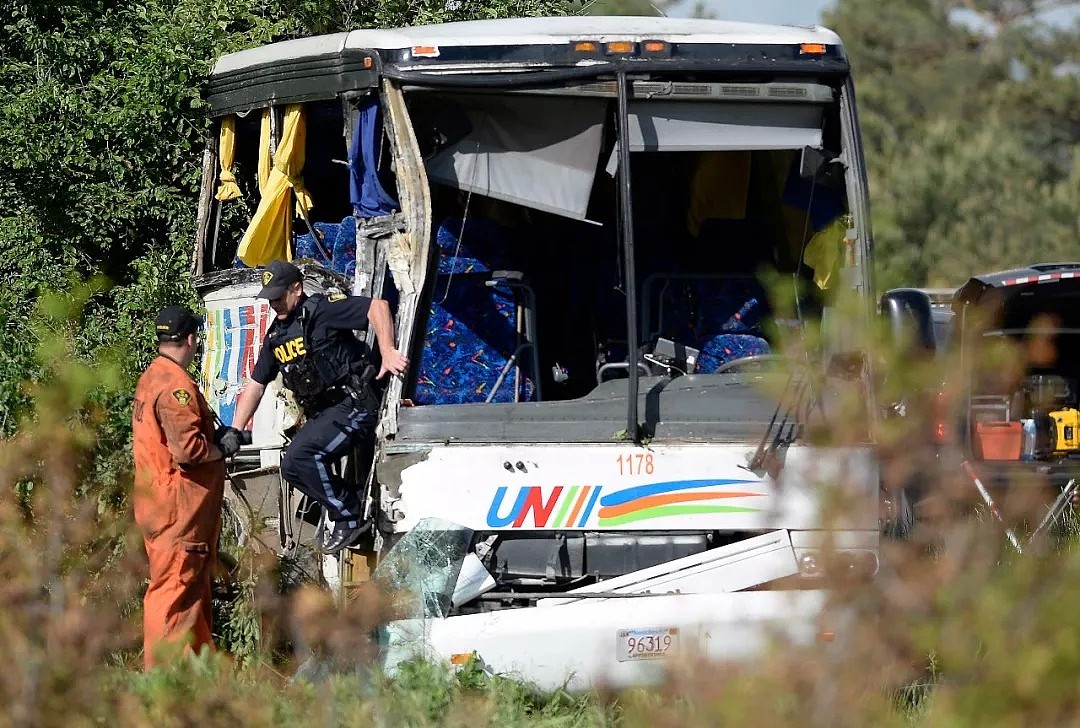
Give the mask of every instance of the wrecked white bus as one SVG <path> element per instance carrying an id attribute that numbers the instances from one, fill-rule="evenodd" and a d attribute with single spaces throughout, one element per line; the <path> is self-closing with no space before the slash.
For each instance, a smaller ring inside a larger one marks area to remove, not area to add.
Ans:
<path id="1" fill-rule="evenodd" d="M 418 593 L 417 612 L 383 631 L 383 655 L 389 664 L 420 649 L 446 660 L 473 653 L 493 670 L 517 673 L 542 685 L 630 684 L 654 677 L 666 657 L 690 651 L 725 660 L 756 654 L 776 628 L 812 642 L 825 595 L 816 585 L 834 567 L 871 574 L 877 569 L 879 478 L 869 442 L 837 449 L 806 442 L 805 425 L 821 409 L 812 371 L 848 357 L 851 337 L 833 336 L 800 373 L 774 375 L 778 331 L 798 332 L 806 319 L 827 319 L 837 290 L 856 294 L 871 317 L 870 236 L 866 180 L 850 71 L 840 40 L 829 30 L 663 18 L 570 17 L 483 21 L 387 30 L 362 30 L 278 43 L 225 56 L 213 68 L 207 97 L 214 124 L 207 149 L 194 269 L 209 316 L 203 386 L 227 422 L 269 320 L 265 302 L 255 301 L 260 267 L 274 254 L 303 262 L 309 288 L 381 296 L 394 305 L 398 339 L 413 363 L 409 374 L 386 387 L 375 448 L 343 463 L 365 493 L 371 529 L 338 572 L 346 586 L 378 561 L 386 579 Z M 264 398 L 234 478 L 249 505 L 278 520 L 283 548 L 316 516 L 277 479 L 275 466 L 297 416 L 284 394 Z M 756 274 L 774 269 L 799 292 L 795 315 L 784 315 Z M 825 486 L 841 486 L 855 505 L 839 520 L 826 520 L 821 494 Z M 277 226 L 251 219 L 263 195 L 280 195 Z M 778 401 L 755 384 L 767 376 L 789 377 Z M 851 377 L 872 403 L 866 361 Z M 821 558 L 828 543 L 841 557 Z"/>

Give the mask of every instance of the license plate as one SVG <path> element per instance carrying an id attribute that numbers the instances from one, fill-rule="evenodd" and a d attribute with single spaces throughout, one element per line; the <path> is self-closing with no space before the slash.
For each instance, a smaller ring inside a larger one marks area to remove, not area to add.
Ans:
<path id="1" fill-rule="evenodd" d="M 626 629 L 617 631 L 616 657 L 619 662 L 653 659 L 662 659 L 678 651 L 678 640 L 679 634 L 677 628 L 651 628 L 649 629 Z"/>

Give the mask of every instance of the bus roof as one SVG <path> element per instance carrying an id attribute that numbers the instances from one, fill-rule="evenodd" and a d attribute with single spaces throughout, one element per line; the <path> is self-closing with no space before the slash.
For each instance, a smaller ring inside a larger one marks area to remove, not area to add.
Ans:
<path id="1" fill-rule="evenodd" d="M 343 51 L 348 49 L 395 50 L 419 46 L 454 47 L 548 45 L 566 44 L 574 40 L 687 41 L 703 44 L 735 44 L 739 45 L 819 43 L 834 46 L 842 45 L 837 35 L 826 28 L 757 24 L 701 19 L 620 16 L 569 16 L 479 20 L 391 29 L 365 29 L 275 43 L 222 56 L 215 65 L 211 75 L 226 73 L 260 65 Z"/>
<path id="2" fill-rule="evenodd" d="M 495 74 L 495 84 L 549 82 L 553 71 L 578 78 L 610 72 L 620 67 L 646 73 L 650 69 L 667 72 L 686 71 L 803 75 L 846 74 L 848 66 L 839 37 L 824 28 L 764 25 L 697 19 L 615 16 L 575 16 L 484 20 L 392 29 L 367 29 L 279 42 L 222 56 L 212 69 L 207 97 L 213 116 L 276 104 L 331 99 L 340 94 L 373 88 L 381 76 L 408 78 L 411 83 L 473 83 L 484 74 Z M 608 53 L 604 43 L 629 40 L 632 51 Z M 648 52 L 646 41 L 660 41 L 661 53 Z M 585 52 L 574 45 L 575 41 L 592 41 Z"/>
<path id="3" fill-rule="evenodd" d="M 684 40 L 693 35 L 694 42 L 751 44 L 762 43 L 823 43 L 837 45 L 840 41 L 835 34 L 825 29 L 684 18 L 617 16 L 565 16 L 483 20 L 414 27 L 395 30 L 357 30 L 349 34 L 349 43 L 358 47 L 390 48 L 405 47 L 430 42 L 452 45 L 533 44 L 563 43 L 579 39 Z"/>

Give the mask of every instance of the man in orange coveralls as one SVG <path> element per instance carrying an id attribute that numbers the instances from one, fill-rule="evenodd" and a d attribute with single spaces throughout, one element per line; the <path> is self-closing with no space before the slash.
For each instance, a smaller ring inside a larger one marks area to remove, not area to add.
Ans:
<path id="1" fill-rule="evenodd" d="M 139 379 L 133 402 L 133 447 L 135 464 L 134 517 L 142 532 L 149 562 L 150 582 L 144 600 L 144 661 L 148 670 L 162 659 L 156 652 L 163 641 L 182 644 L 185 652 L 211 645 L 211 580 L 220 528 L 225 472 L 224 459 L 239 450 L 239 433 L 225 429 L 215 432 L 214 415 L 187 370 L 195 356 L 201 319 L 181 306 L 163 308 L 156 321 L 159 354 Z"/>

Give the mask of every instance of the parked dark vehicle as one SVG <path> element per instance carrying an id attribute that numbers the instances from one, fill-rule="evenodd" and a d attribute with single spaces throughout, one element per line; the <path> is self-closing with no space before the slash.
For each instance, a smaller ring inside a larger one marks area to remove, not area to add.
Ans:
<path id="1" fill-rule="evenodd" d="M 1003 525 L 1025 520 L 1037 532 L 1049 526 L 1044 505 L 1056 497 L 1055 519 L 1065 508 L 1070 493 L 1080 470 L 1080 263 L 1052 263 L 975 276 L 958 289 L 952 297 L 949 338 L 934 336 L 937 352 L 949 348 L 957 357 L 941 390 L 935 436 L 942 473 L 955 465 L 995 514 L 1000 513 L 994 498 L 1024 503 L 1014 508 L 1003 508 Z M 927 294 L 921 306 L 908 306 L 908 316 L 923 317 L 912 323 L 924 330 L 933 330 L 945 322 L 947 314 L 936 314 Z M 1018 550 L 1022 545 L 1010 528 L 1009 539 Z"/>
<path id="2" fill-rule="evenodd" d="M 1077 424 L 1078 388 L 1080 373 L 1080 263 L 1045 264 L 972 278 L 957 293 L 953 302 L 957 318 L 957 334 L 966 380 L 962 389 L 967 398 L 963 426 L 965 453 L 1000 470 L 1025 462 L 1034 463 L 1045 472 L 1071 472 L 1080 468 L 1080 445 Z M 992 346 L 1005 347 L 1012 356 L 1011 366 L 990 368 L 979 366 L 980 357 Z"/>

